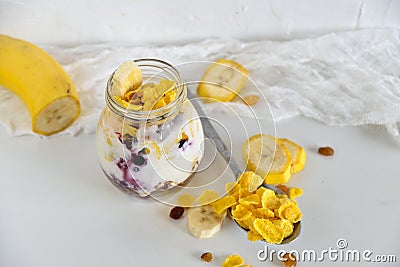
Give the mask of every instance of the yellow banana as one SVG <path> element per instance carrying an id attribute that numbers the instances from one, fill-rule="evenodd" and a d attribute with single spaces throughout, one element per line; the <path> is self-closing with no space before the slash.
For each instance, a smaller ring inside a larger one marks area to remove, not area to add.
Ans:
<path id="1" fill-rule="evenodd" d="M 80 104 L 76 90 L 71 80 L 61 66 L 48 54 L 40 48 L 26 41 L 17 39 L 4 35 L 0 35 L 0 84 L 4 86 L 13 92 L 22 100 L 29 112 L 32 120 L 32 130 L 36 133 L 48 136 L 63 130 L 73 123 L 80 114 Z"/>

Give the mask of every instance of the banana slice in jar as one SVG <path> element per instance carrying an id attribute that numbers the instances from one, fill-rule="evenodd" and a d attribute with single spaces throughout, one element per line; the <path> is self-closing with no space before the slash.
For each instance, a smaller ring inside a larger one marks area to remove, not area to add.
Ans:
<path id="1" fill-rule="evenodd" d="M 209 66 L 202 78 L 197 90 L 199 96 L 204 98 L 203 101 L 206 102 L 212 102 L 216 100 L 224 102 L 231 101 L 238 93 L 244 86 L 247 78 L 248 71 L 243 66 L 236 62 L 232 60 L 223 59 L 219 59 Z"/>
<path id="2" fill-rule="evenodd" d="M 125 62 L 118 67 L 113 76 L 112 81 L 112 85 L 114 89 L 114 92 L 117 96 L 124 97 L 128 92 L 137 90 L 142 84 L 143 80 L 142 76 L 142 72 L 138 65 L 132 60 Z"/>

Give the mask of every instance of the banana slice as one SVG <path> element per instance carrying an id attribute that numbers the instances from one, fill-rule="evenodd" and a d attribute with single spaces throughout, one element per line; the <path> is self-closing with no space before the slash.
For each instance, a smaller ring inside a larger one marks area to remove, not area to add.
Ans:
<path id="1" fill-rule="evenodd" d="M 279 138 L 278 141 L 281 144 L 286 147 L 290 154 L 292 158 L 292 173 L 295 173 L 300 171 L 304 168 L 306 161 L 306 153 L 304 149 L 299 145 L 292 141 L 288 139 L 283 138 Z"/>
<path id="2" fill-rule="evenodd" d="M 112 80 L 112 84 L 115 94 L 121 96 L 119 97 L 124 97 L 127 92 L 137 90 L 141 86 L 143 81 L 142 78 L 142 73 L 140 68 L 133 60 L 125 62 L 117 68 L 113 76 Z"/>
<path id="3" fill-rule="evenodd" d="M 191 234 L 196 237 L 201 238 L 210 238 L 221 229 L 221 226 L 226 216 L 226 212 L 220 214 L 216 213 L 211 205 L 201 205 L 203 206 L 189 208 L 188 213 L 188 227 Z"/>
<path id="4" fill-rule="evenodd" d="M 219 59 L 212 64 L 206 71 L 201 80 L 201 82 L 198 87 L 198 95 L 205 98 L 204 101 L 207 102 L 211 102 L 214 100 L 225 102 L 232 100 L 237 94 L 244 86 L 246 81 L 246 77 L 248 72 L 245 68 L 238 63 L 234 61 L 225 59 Z M 210 84 L 211 83 L 215 83 L 223 86 L 221 86 Z"/>
<path id="5" fill-rule="evenodd" d="M 286 183 L 291 178 L 291 164 L 292 160 L 289 151 L 273 137 L 269 135 L 260 134 L 251 137 L 243 144 L 242 149 L 243 156 L 249 170 L 253 171 L 264 178 L 265 183 L 274 184 Z"/>

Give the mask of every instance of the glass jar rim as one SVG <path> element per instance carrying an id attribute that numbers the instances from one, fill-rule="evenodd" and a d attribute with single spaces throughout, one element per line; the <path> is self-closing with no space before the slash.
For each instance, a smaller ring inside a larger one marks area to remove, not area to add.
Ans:
<path id="1" fill-rule="evenodd" d="M 163 60 L 158 59 L 154 58 L 141 58 L 131 60 L 138 64 L 139 67 L 151 67 L 155 69 L 159 69 L 159 71 L 151 75 L 151 77 L 155 77 L 161 73 L 165 72 L 171 75 L 174 79 L 176 83 L 174 87 L 175 87 L 177 91 L 177 95 L 175 99 L 165 106 L 158 109 L 145 111 L 138 111 L 130 109 L 124 107 L 114 98 L 115 94 L 113 92 L 112 84 L 112 80 L 116 70 L 111 74 L 107 82 L 106 93 L 106 104 L 112 111 L 120 116 L 130 119 L 144 121 L 153 121 L 158 120 L 163 117 L 168 117 L 168 116 L 176 113 L 177 109 L 179 109 L 181 104 L 186 100 L 187 90 L 186 86 L 180 74 L 176 68 L 171 64 Z"/>

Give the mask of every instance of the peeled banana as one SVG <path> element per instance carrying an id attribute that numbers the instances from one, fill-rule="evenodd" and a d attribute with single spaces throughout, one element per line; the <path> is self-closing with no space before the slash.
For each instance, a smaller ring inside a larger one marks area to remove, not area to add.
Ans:
<path id="1" fill-rule="evenodd" d="M 13 92 L 22 100 L 29 112 L 32 120 L 32 128 L 33 132 L 47 136 L 61 131 L 73 123 L 80 114 L 80 104 L 76 90 L 72 82 L 66 73 L 58 63 L 48 54 L 40 48 L 26 41 L 17 39 L 4 35 L 0 35 L 0 84 L 4 86 Z"/>
<path id="2" fill-rule="evenodd" d="M 236 62 L 231 60 L 223 59 L 219 59 L 212 64 L 205 72 L 198 87 L 198 96 L 203 97 L 205 102 L 211 102 L 215 100 L 225 102 L 232 100 L 244 86 L 247 78 L 246 76 L 248 72 L 243 66 Z"/>
<path id="3" fill-rule="evenodd" d="M 188 224 L 189 232 L 194 236 L 200 238 L 210 238 L 221 229 L 221 226 L 226 216 L 226 212 L 220 214 L 216 213 L 211 205 L 201 205 L 203 206 L 189 208 L 188 213 Z"/>

